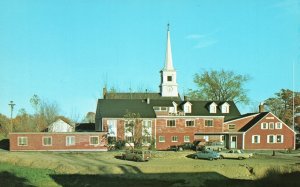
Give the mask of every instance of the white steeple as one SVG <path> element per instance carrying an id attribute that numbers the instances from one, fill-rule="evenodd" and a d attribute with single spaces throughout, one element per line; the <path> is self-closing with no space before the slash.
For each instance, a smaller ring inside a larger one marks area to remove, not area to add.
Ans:
<path id="1" fill-rule="evenodd" d="M 162 96 L 165 97 L 178 97 L 178 85 L 176 81 L 176 72 L 173 66 L 172 55 L 171 49 L 170 34 L 169 25 L 168 23 L 167 36 L 167 42 L 166 55 L 164 68 L 161 71 L 161 80 L 160 91 Z"/>
<path id="2" fill-rule="evenodd" d="M 171 48 L 170 35 L 169 24 L 166 26 L 168 26 L 167 31 L 167 45 L 166 52 L 165 63 L 164 70 L 174 70 L 172 59 L 172 52 Z"/>

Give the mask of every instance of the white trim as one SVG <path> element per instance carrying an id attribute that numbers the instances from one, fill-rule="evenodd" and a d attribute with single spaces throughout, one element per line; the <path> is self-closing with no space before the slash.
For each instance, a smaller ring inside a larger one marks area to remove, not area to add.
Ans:
<path id="1" fill-rule="evenodd" d="M 165 138 L 165 136 L 159 136 L 158 138 L 158 142 L 162 143 L 165 142 Z M 162 137 L 164 140 L 164 141 L 160 141 L 160 137 Z"/>
<path id="2" fill-rule="evenodd" d="M 274 130 L 275 128 L 274 129 L 275 125 L 274 127 L 275 123 L 273 122 L 269 122 L 269 128 L 270 130 Z M 271 125 L 273 125 L 272 129 L 271 126 Z"/>
<path id="3" fill-rule="evenodd" d="M 260 135 L 254 134 L 256 135 L 252 135 L 251 138 L 251 143 L 254 144 L 260 144 Z M 258 137 L 258 142 L 256 142 L 254 141 L 256 136 Z"/>
<path id="4" fill-rule="evenodd" d="M 99 141 L 99 136 L 89 136 L 89 145 L 99 145 L 100 142 Z M 97 142 L 99 142 L 96 144 L 92 144 L 91 142 L 91 138 L 97 138 Z"/>
<path id="5" fill-rule="evenodd" d="M 17 139 L 17 146 L 28 146 L 28 137 L 26 136 L 18 136 Z M 22 138 L 26 139 L 26 145 L 22 145 L 18 144 L 20 143 L 20 139 Z"/>
<path id="6" fill-rule="evenodd" d="M 204 127 L 210 127 L 210 128 L 214 127 L 214 120 L 212 119 L 204 119 Z M 212 126 L 206 126 L 205 123 L 207 121 L 212 121 Z"/>
<path id="7" fill-rule="evenodd" d="M 154 126 L 154 133 L 155 135 L 154 138 L 155 136 L 154 147 L 157 148 L 156 143 L 157 141 L 156 140 L 157 136 L 156 131 L 156 118 L 154 121 L 155 125 Z"/>
<path id="8" fill-rule="evenodd" d="M 166 119 L 166 127 L 175 128 L 176 128 L 176 119 Z M 168 121 L 170 121 L 171 120 L 175 122 L 174 126 L 168 126 Z"/>
<path id="9" fill-rule="evenodd" d="M 226 116 L 189 116 L 187 115 L 183 116 L 177 115 L 179 116 L 157 116 L 157 120 L 159 118 L 180 118 L 184 119 L 193 118 L 223 118 Z"/>
<path id="10" fill-rule="evenodd" d="M 245 133 L 243 133 L 242 148 L 243 150 L 245 146 Z"/>
<path id="11" fill-rule="evenodd" d="M 261 130 L 264 130 L 269 129 L 269 124 L 266 122 L 262 122 L 261 125 Z M 266 127 L 265 128 L 263 127 L 265 123 Z"/>
<path id="12" fill-rule="evenodd" d="M 282 129 L 282 122 L 276 122 L 275 125 L 275 129 Z M 277 124 L 280 124 L 280 128 L 277 128 Z"/>
<path id="13" fill-rule="evenodd" d="M 66 146 L 72 146 L 76 145 L 76 141 L 75 136 L 66 136 Z M 70 139 L 74 138 L 74 144 L 68 144 L 68 138 L 72 138 Z"/>
<path id="14" fill-rule="evenodd" d="M 178 138 L 178 136 L 171 136 L 171 142 L 177 142 L 178 142 Z M 173 137 L 177 137 L 176 139 L 177 139 L 176 141 L 173 140 Z"/>
<path id="15" fill-rule="evenodd" d="M 185 127 L 190 128 L 192 128 L 196 126 L 195 121 L 195 119 L 185 119 Z M 188 121 L 193 121 L 193 126 L 187 126 L 186 122 Z"/>
<path id="16" fill-rule="evenodd" d="M 52 140 L 52 136 L 42 136 L 42 145 L 45 146 L 52 146 L 52 142 L 53 144 Z M 47 145 L 44 144 L 44 139 L 46 138 L 50 138 L 51 140 L 51 144 Z"/>
<path id="17" fill-rule="evenodd" d="M 275 115 L 271 112 L 269 112 L 264 116 L 267 116 L 269 114 L 273 115 L 274 117 L 288 128 L 295 134 L 297 133 L 295 132 L 288 126 Z M 251 127 L 247 130 L 245 131 L 246 133 L 255 126 L 261 122 L 259 121 L 261 121 L 265 118 L 262 118 L 254 124 L 251 126 L 253 127 Z"/>
<path id="18" fill-rule="evenodd" d="M 188 135 L 184 135 L 184 140 L 185 144 L 186 142 L 190 142 L 190 136 Z M 188 137 L 188 141 L 185 140 L 185 137 Z"/>

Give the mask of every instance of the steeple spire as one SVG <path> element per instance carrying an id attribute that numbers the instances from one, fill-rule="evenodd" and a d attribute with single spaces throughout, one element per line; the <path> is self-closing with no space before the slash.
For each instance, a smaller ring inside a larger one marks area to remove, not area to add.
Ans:
<path id="1" fill-rule="evenodd" d="M 169 28 L 170 24 L 168 22 L 167 27 L 167 45 L 166 52 L 165 65 L 163 69 L 166 70 L 174 70 L 172 59 L 171 43 L 170 40 L 170 32 Z"/>

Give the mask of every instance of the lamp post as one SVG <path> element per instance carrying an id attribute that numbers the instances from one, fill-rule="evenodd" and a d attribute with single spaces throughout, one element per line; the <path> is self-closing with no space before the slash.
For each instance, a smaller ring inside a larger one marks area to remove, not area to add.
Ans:
<path id="1" fill-rule="evenodd" d="M 10 132 L 12 132 L 13 128 L 13 122 L 12 118 L 13 114 L 13 111 L 15 104 L 13 101 L 9 101 L 11 102 L 7 105 L 9 105 L 11 110 L 10 123 L 11 123 L 10 125 L 11 129 L 10 127 Z"/>

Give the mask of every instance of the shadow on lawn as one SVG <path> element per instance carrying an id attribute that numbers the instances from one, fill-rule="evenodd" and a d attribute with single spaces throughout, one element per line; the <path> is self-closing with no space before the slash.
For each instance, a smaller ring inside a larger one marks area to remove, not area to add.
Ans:
<path id="1" fill-rule="evenodd" d="M 18 177 L 11 173 L 6 171 L 2 171 L 4 172 L 0 172 L 0 186 L 19 187 L 19 186 L 26 187 L 34 187 L 34 186 L 29 184 L 29 183 L 26 179 L 19 177 Z"/>
<path id="2" fill-rule="evenodd" d="M 266 176 L 260 179 L 256 180 L 230 179 L 216 172 L 183 173 L 161 173 L 147 174 L 143 173 L 138 169 L 135 174 L 130 171 L 133 169 L 135 171 L 134 166 L 130 166 L 126 165 L 124 171 L 123 169 L 124 174 L 115 174 L 93 175 L 70 174 L 70 175 L 63 174 L 59 175 L 51 175 L 52 179 L 58 184 L 65 187 L 70 186 L 108 186 L 112 187 L 127 186 L 131 187 L 146 186 L 156 186 L 160 187 L 177 186 L 185 186 L 222 187 L 226 186 L 235 187 L 249 187 L 256 186 L 260 187 L 271 186 L 300 186 L 299 176 L 300 178 L 300 172 L 284 173 L 280 173 L 276 170 L 269 170 L 266 175 Z M 132 168 L 130 170 L 126 167 Z"/>

